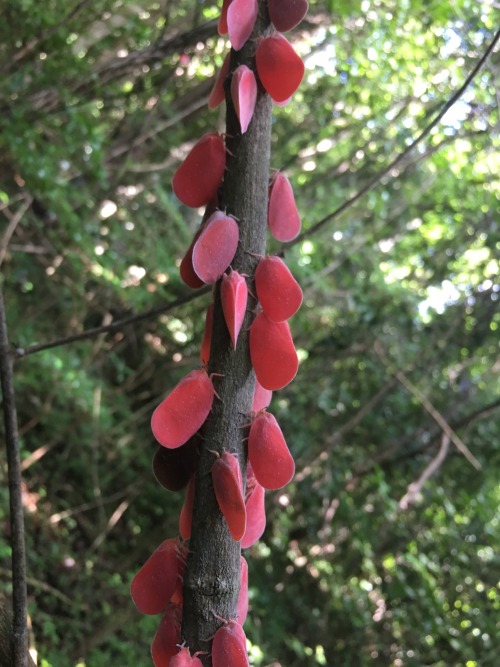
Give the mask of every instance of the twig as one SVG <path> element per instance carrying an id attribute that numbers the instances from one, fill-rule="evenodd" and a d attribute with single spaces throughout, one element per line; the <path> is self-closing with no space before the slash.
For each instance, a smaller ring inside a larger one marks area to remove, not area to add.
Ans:
<path id="1" fill-rule="evenodd" d="M 444 105 L 436 117 L 408 147 L 351 198 L 347 200 L 338 208 L 308 229 L 287 245 L 288 248 L 316 232 L 326 224 L 336 218 L 372 189 L 428 135 L 446 113 L 459 99 L 481 69 L 492 52 L 500 37 L 499 30 L 482 57 L 473 69 L 463 84 Z M 58 339 L 43 344 L 31 345 L 25 348 L 18 348 L 15 352 L 16 357 L 22 357 L 55 347 L 86 339 L 99 334 L 118 330 L 124 326 L 146 319 L 152 318 L 161 313 L 166 312 L 180 305 L 187 303 L 208 292 L 208 288 L 196 292 L 184 298 L 180 298 L 163 307 L 155 308 L 106 326 L 93 328 L 76 335 Z"/>
<path id="2" fill-rule="evenodd" d="M 103 333 L 111 333 L 119 330 L 124 327 L 156 316 L 167 312 L 177 307 L 188 303 L 197 298 L 210 292 L 211 286 L 206 287 L 192 292 L 173 300 L 166 304 L 123 319 L 110 324 L 92 328 L 70 336 L 53 340 L 46 343 L 31 345 L 25 348 L 18 348 L 13 352 L 17 358 L 22 358 L 35 353 L 48 349 L 87 339 Z"/>
<path id="3" fill-rule="evenodd" d="M 9 352 L 9 343 L 2 288 L 0 288 L 0 377 L 2 389 L 5 435 L 8 466 L 12 558 L 13 606 L 13 667 L 27 667 L 28 645 L 27 616 L 26 563 L 24 535 L 24 517 L 23 513 L 20 458 L 14 388 L 13 383 L 12 358 Z"/>
<path id="4" fill-rule="evenodd" d="M 0 243 L 0 265 L 2 264 L 5 258 L 10 240 L 15 231 L 16 228 L 31 205 L 33 197 L 29 196 L 25 199 L 24 203 L 11 218 Z"/>
<path id="5" fill-rule="evenodd" d="M 380 342 L 376 341 L 374 345 L 374 350 L 382 362 L 387 368 L 410 393 L 417 398 L 424 408 L 432 417 L 461 453 L 473 466 L 476 470 L 480 470 L 482 466 L 475 456 L 471 452 L 448 423 L 443 416 L 432 404 L 428 399 L 406 376 L 403 372 L 394 366 L 384 353 Z"/>
<path id="6" fill-rule="evenodd" d="M 420 493 L 422 488 L 427 481 L 439 468 L 446 457 L 449 448 L 450 440 L 449 436 L 445 433 L 444 433 L 441 440 L 440 448 L 437 454 L 430 462 L 423 471 L 417 480 L 409 485 L 407 491 L 399 502 L 400 509 L 405 510 L 411 505 L 415 503 Z"/>
<path id="7" fill-rule="evenodd" d="M 34 588 L 46 592 L 71 607 L 75 607 L 75 600 L 67 596 L 59 590 L 44 582 L 32 577 L 27 577 L 27 583 Z M 0 575 L 11 579 L 12 574 L 10 570 L 0 567 Z M 82 609 L 83 605 L 81 605 Z"/>
<path id="8" fill-rule="evenodd" d="M 448 111 L 460 98 L 482 68 L 493 51 L 500 37 L 500 29 L 495 35 L 492 41 L 481 58 L 476 64 L 462 85 L 449 99 L 443 106 L 437 115 L 411 143 L 407 148 L 403 151 L 389 164 L 354 195 L 343 203 L 334 211 L 306 230 L 287 245 L 289 247 L 294 244 L 300 243 L 306 238 L 315 233 L 327 223 L 338 217 L 342 213 L 372 189 L 416 148 L 433 130 Z"/>

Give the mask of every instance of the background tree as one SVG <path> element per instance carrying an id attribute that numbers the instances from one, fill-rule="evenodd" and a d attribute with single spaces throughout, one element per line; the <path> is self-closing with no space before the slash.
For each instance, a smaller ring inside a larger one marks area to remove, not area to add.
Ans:
<path id="1" fill-rule="evenodd" d="M 494 39 L 495 6 L 488 2 L 364 2 L 312 3 L 308 19 L 292 37 L 306 64 L 306 77 L 292 104 L 274 111 L 272 167 L 287 168 L 308 235 L 287 252 L 287 261 L 305 289 L 305 304 L 292 325 L 302 361 L 299 378 L 272 403 L 298 465 L 294 484 L 268 498 L 268 528 L 250 558 L 251 608 L 247 628 L 253 665 L 299 667 L 320 664 L 488 667 L 495 665 L 494 634 L 498 596 L 493 558 L 498 499 L 495 465 L 498 461 L 497 261 L 498 157 L 498 54 L 497 49 L 458 101 L 424 141 L 365 196 L 332 218 L 333 212 L 380 173 L 424 129 L 463 82 Z M 209 296 L 185 295 L 177 267 L 200 216 L 180 205 L 171 194 L 170 177 L 196 138 L 219 122 L 218 112 L 207 112 L 206 99 L 227 45 L 216 35 L 217 4 L 186 2 L 50 2 L 3 1 L 0 33 L 1 259 L 10 335 L 17 349 L 76 334 L 157 307 L 162 313 L 70 345 L 32 351 L 15 364 L 25 487 L 30 608 L 36 645 L 46 665 L 149 665 L 148 645 L 157 620 L 138 616 L 128 595 L 131 576 L 165 535 L 175 534 L 181 497 L 169 497 L 153 482 L 150 467 L 155 447 L 149 428 L 150 414 L 164 392 L 197 364 L 204 312 Z M 1 587 L 10 588 L 6 484 L 2 486 Z M 482 466 L 478 470 L 456 448 L 461 441 Z M 454 435 L 443 434 L 443 419 Z"/>

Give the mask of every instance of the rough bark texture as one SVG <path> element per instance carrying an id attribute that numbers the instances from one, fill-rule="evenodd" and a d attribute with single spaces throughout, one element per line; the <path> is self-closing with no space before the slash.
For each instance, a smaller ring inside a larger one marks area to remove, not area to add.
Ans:
<path id="1" fill-rule="evenodd" d="M 192 651 L 208 651 L 206 655 L 199 655 L 205 667 L 213 666 L 210 653 L 211 639 L 223 619 L 235 618 L 239 590 L 240 544 L 231 537 L 214 495 L 210 472 L 215 459 L 209 449 L 219 452 L 230 451 L 238 455 L 242 471 L 246 469 L 246 438 L 255 380 L 249 356 L 248 330 L 254 315 L 255 301 L 250 294 L 246 318 L 241 331 L 236 350 L 233 350 L 223 316 L 218 282 L 214 289 L 214 323 L 209 373 L 219 373 L 223 376 L 213 378 L 220 400 L 215 400 L 213 409 L 204 427 L 204 445 L 198 469 L 190 550 L 184 581 L 184 609 L 182 637 Z M 227 169 L 221 193 L 221 208 L 239 220 L 240 242 L 232 268 L 251 277 L 259 260 L 255 255 L 264 255 L 266 242 L 272 102 L 260 87 L 253 119 L 246 134 L 242 136 L 230 97 L 228 80 L 226 87 L 227 114 L 226 118 L 228 158 Z M 240 52 L 231 53 L 231 73 L 240 63 L 254 68 L 254 56 L 257 40 L 270 29 L 266 5 L 260 1 L 260 13 L 253 35 Z M 248 280 L 249 288 L 253 290 L 252 280 Z"/>

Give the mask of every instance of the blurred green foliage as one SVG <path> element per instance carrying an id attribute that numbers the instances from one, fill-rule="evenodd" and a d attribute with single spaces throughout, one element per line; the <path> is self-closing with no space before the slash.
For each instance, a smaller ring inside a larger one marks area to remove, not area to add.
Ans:
<path id="1" fill-rule="evenodd" d="M 499 53 L 495 53 L 459 101 L 421 145 L 374 190 L 286 253 L 287 261 L 304 288 L 304 304 L 291 326 L 303 361 L 296 381 L 274 397 L 272 405 L 298 464 L 293 484 L 267 497 L 268 526 L 263 540 L 249 553 L 251 610 L 246 627 L 252 664 L 259 667 L 366 666 L 494 667 L 497 663 L 498 581 L 498 411 L 498 254 L 499 140 L 496 132 Z M 223 111 L 208 111 L 205 100 L 228 45 L 216 33 L 217 6 L 211 2 L 137 2 L 3 0 L 0 33 L 0 253 L 11 340 L 19 348 L 74 334 L 163 304 L 186 292 L 178 276 L 178 264 L 200 219 L 199 212 L 185 209 L 171 194 L 170 179 L 179 161 L 202 132 L 223 127 Z M 168 494 L 155 483 L 150 468 L 155 446 L 148 426 L 151 410 L 185 372 L 197 366 L 207 296 L 114 333 L 36 353 L 16 362 L 16 386 L 25 475 L 30 611 L 42 666 L 150 665 L 149 644 L 159 620 L 140 616 L 128 596 L 130 577 L 164 537 L 175 535 L 182 494 Z M 290 36 L 306 63 L 306 76 L 292 103 L 274 111 L 272 166 L 285 169 L 293 183 L 305 230 L 328 215 L 375 176 L 427 126 L 436 112 L 461 84 L 493 38 L 495 3 L 474 1 L 342 0 L 312 3 L 308 19 Z M 412 487 L 443 445 L 443 433 L 418 396 L 393 376 L 395 367 L 424 395 L 482 464 L 478 471 L 451 445 L 434 475 L 412 497 Z M 1 589 L 9 590 L 8 505 L 5 462 L 2 457 L 0 568 Z"/>

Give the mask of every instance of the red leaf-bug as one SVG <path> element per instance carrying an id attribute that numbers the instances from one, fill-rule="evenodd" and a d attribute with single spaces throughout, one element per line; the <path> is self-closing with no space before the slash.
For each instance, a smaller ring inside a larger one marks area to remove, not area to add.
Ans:
<path id="1" fill-rule="evenodd" d="M 246 530 L 241 542 L 241 548 L 246 548 L 250 547 L 258 541 L 264 532 L 266 525 L 265 502 L 265 489 L 257 481 L 246 499 L 247 521 Z"/>
<path id="2" fill-rule="evenodd" d="M 204 369 L 192 371 L 185 376 L 155 410 L 152 416 L 151 423 L 153 434 L 160 445 L 169 448 L 176 448 L 186 443 L 189 438 L 195 434 L 205 421 L 211 409 L 215 393 L 211 380 Z"/>
<path id="3" fill-rule="evenodd" d="M 215 493 L 219 507 L 226 521 L 230 533 L 235 541 L 239 541 L 244 534 L 246 526 L 246 514 L 245 501 L 243 496 L 242 481 L 242 477 L 238 458 L 233 454 L 225 451 L 214 463 L 211 469 L 212 480 Z"/>
<path id="4" fill-rule="evenodd" d="M 298 368 L 298 359 L 288 323 L 284 322 L 273 322 L 262 312 L 256 317 L 251 326 L 249 340 L 251 361 L 259 382 L 265 389 L 274 390 L 280 389 L 290 383 L 296 375 Z"/>
<path id="5" fill-rule="evenodd" d="M 186 647 L 181 647 L 178 653 L 170 659 L 169 667 L 203 667 L 201 662 L 199 658 L 195 656 L 191 656 L 189 649 Z"/>
<path id="6" fill-rule="evenodd" d="M 304 73 L 304 65 L 302 60 L 285 37 L 280 34 L 275 34 L 263 39 L 258 46 L 256 52 L 256 59 L 257 71 L 262 84 L 273 100 L 280 102 L 287 100 L 296 90 L 300 84 Z"/>
<path id="7" fill-rule="evenodd" d="M 194 269 L 199 278 L 206 283 L 211 284 L 217 281 L 228 267 L 235 255 L 239 239 L 239 226 L 233 217 L 227 215 L 220 211 L 217 211 L 211 215 L 202 231 L 193 248 L 192 260 Z"/>
<path id="8" fill-rule="evenodd" d="M 216 195 L 223 178 L 226 165 L 226 148 L 223 140 L 218 133 L 207 133 L 197 142 L 173 176 L 172 184 L 174 192 L 178 199 L 187 206 L 195 208 L 206 204 Z"/>
<path id="9" fill-rule="evenodd" d="M 191 536 L 192 520 L 194 504 L 195 490 L 195 475 L 193 475 L 190 480 L 186 489 L 184 500 L 181 510 L 179 520 L 179 533 L 184 540 L 189 540 Z"/>
<path id="10" fill-rule="evenodd" d="M 251 35 L 253 29 L 258 15 L 258 0 L 231 0 L 227 12 L 227 20 L 228 36 L 235 51 L 240 50 Z"/>
<path id="11" fill-rule="evenodd" d="M 213 325 L 213 304 L 209 304 L 206 311 L 205 324 L 203 336 L 200 351 L 200 356 L 202 364 L 207 368 L 210 356 L 210 355 Z"/>
<path id="12" fill-rule="evenodd" d="M 287 242 L 292 240 L 298 236 L 301 226 L 301 221 L 295 201 L 292 187 L 286 175 L 278 171 L 274 175 L 271 181 L 269 192 L 268 221 L 269 229 L 273 237 L 282 242 Z"/>
<path id="13" fill-rule="evenodd" d="M 172 449 L 160 446 L 155 454 L 153 458 L 152 467 L 154 476 L 161 486 L 170 491 L 178 491 L 182 489 L 186 486 L 195 470 L 198 459 L 198 449 L 201 439 L 196 433 L 183 445 L 177 448 Z"/>
<path id="14" fill-rule="evenodd" d="M 302 302 L 302 290 L 283 260 L 277 256 L 267 256 L 260 261 L 255 272 L 255 287 L 258 298 L 265 314 L 271 321 L 278 322 L 287 320 L 297 312 Z"/>
<path id="15" fill-rule="evenodd" d="M 217 630 L 214 636 L 212 647 L 212 661 L 213 667 L 249 667 L 248 657 L 246 647 L 246 636 L 240 624 L 233 620 L 231 620 Z"/>
<path id="16" fill-rule="evenodd" d="M 236 271 L 231 270 L 229 274 L 223 274 L 220 292 L 221 300 L 224 318 L 235 350 L 237 341 L 245 316 L 248 296 L 248 290 L 245 278 Z"/>
<path id="17" fill-rule="evenodd" d="M 248 611 L 248 565 L 246 559 L 240 555 L 240 589 L 237 606 L 237 617 L 238 623 L 242 626 L 244 625 Z"/>
<path id="18" fill-rule="evenodd" d="M 152 656 L 155 667 L 169 667 L 170 660 L 178 651 L 178 646 L 180 638 L 180 628 L 181 610 L 179 606 L 171 604 L 164 613 L 152 642 L 151 649 Z"/>
<path id="19" fill-rule="evenodd" d="M 295 465 L 281 430 L 274 416 L 270 413 L 263 411 L 256 416 L 250 428 L 248 440 L 248 457 L 257 481 L 266 489 L 273 490 L 283 487 L 292 479 L 295 469 Z"/>
<path id="20" fill-rule="evenodd" d="M 308 9 L 308 0 L 268 0 L 268 9 L 271 20 L 278 31 L 282 32 L 286 32 L 292 29 L 300 23 L 307 13 Z"/>
<path id="21" fill-rule="evenodd" d="M 180 541 L 176 538 L 165 540 L 153 553 L 135 575 L 131 584 L 131 597 L 141 613 L 154 615 L 160 613 L 165 607 L 174 593 L 178 579 L 178 572 L 177 551 Z"/>
<path id="22" fill-rule="evenodd" d="M 225 98 L 224 83 L 229 73 L 230 65 L 230 51 L 226 55 L 213 87 L 208 99 L 208 106 L 210 109 L 214 109 L 222 103 Z"/>
<path id="23" fill-rule="evenodd" d="M 246 133 L 254 112 L 255 105 L 257 97 L 257 83 L 253 71 L 245 65 L 240 65 L 235 71 L 231 80 L 231 95 L 236 114 L 239 120 L 242 134 Z"/>

